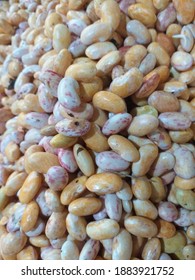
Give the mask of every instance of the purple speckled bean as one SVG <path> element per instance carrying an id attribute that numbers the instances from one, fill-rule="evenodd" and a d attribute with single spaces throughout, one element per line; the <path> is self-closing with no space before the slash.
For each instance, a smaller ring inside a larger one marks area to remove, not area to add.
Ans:
<path id="1" fill-rule="evenodd" d="M 190 211 L 184 208 L 179 208 L 179 214 L 178 218 L 174 221 L 175 224 L 182 227 L 186 227 L 191 225 L 192 223 L 190 216 Z"/>
<path id="2" fill-rule="evenodd" d="M 55 72 L 51 70 L 45 70 L 47 71 L 42 71 L 39 75 L 39 77 L 40 81 L 44 83 L 48 90 L 53 96 L 57 97 L 57 92 L 58 86 L 60 82 L 60 81 L 63 77 Z"/>
<path id="3" fill-rule="evenodd" d="M 25 119 L 26 123 L 27 124 L 34 128 L 40 129 L 47 125 L 48 123 L 48 121 L 49 115 L 45 113 L 32 112 L 27 114 L 26 115 Z"/>
<path id="4" fill-rule="evenodd" d="M 102 152 L 96 155 L 96 162 L 97 166 L 106 171 L 121 171 L 125 170 L 129 167 L 130 163 L 123 159 L 121 156 L 114 152 L 110 151 L 104 151 L 106 152 Z"/>
<path id="5" fill-rule="evenodd" d="M 80 253 L 79 260 L 94 260 L 98 254 L 98 253 L 100 249 L 100 242 L 97 240 L 89 239 L 85 244 L 82 249 Z"/>
<path id="6" fill-rule="evenodd" d="M 158 211 L 159 217 L 166 221 L 171 222 L 175 221 L 178 217 L 179 214 L 177 209 L 175 205 L 171 202 L 165 201 L 167 202 L 160 202 L 158 209 Z"/>
<path id="7" fill-rule="evenodd" d="M 26 133 L 24 138 L 25 140 L 25 141 L 36 144 L 37 143 L 41 140 L 43 136 L 40 134 L 40 130 L 35 128 L 33 128 L 29 129 Z"/>
<path id="8" fill-rule="evenodd" d="M 86 120 L 80 119 L 71 119 L 65 118 L 56 124 L 55 128 L 57 132 L 66 136 L 77 137 L 83 136 L 84 135 L 89 131 L 90 127 L 90 122 Z"/>
<path id="9" fill-rule="evenodd" d="M 39 235 L 44 231 L 45 227 L 45 222 L 41 219 L 39 218 L 36 224 L 33 229 L 27 232 L 25 232 L 26 236 L 30 237 L 34 237 Z"/>
<path id="10" fill-rule="evenodd" d="M 40 208 L 42 215 L 46 216 L 47 217 L 51 216 L 52 212 L 47 205 L 45 199 L 45 194 L 46 188 L 43 188 L 41 192 L 40 192 L 36 198 L 36 202 L 37 202 Z"/>
<path id="11" fill-rule="evenodd" d="M 65 149 L 67 150 L 61 149 L 59 149 L 58 156 L 59 161 L 62 167 L 66 169 L 68 172 L 73 173 L 78 169 L 78 166 L 75 159 L 73 151 L 70 149 Z"/>
<path id="12" fill-rule="evenodd" d="M 54 191 L 62 191 L 67 184 L 69 178 L 68 173 L 63 167 L 59 166 L 52 166 L 47 172 L 45 175 L 45 180 L 49 187 Z"/>
<path id="13" fill-rule="evenodd" d="M 53 109 L 53 114 L 56 122 L 57 121 L 58 122 L 64 119 L 63 115 L 61 113 L 60 109 L 60 105 L 59 101 L 57 101 Z"/>
<path id="14" fill-rule="evenodd" d="M 24 132 L 22 131 L 13 131 L 9 133 L 2 139 L 1 143 L 0 147 L 1 145 L 1 153 L 4 153 L 5 151 L 6 146 L 11 142 L 13 141 L 14 142 L 17 144 L 21 144 L 19 143 L 23 140 L 24 136 Z"/>
<path id="15" fill-rule="evenodd" d="M 149 173 L 153 176 L 158 177 L 162 175 L 168 171 L 172 170 L 174 168 L 175 164 L 175 159 L 173 155 L 171 153 L 167 152 L 164 152 L 160 153 L 155 161 L 151 167 Z"/>
<path id="16" fill-rule="evenodd" d="M 126 14 L 127 16 L 128 14 L 128 8 L 130 5 L 135 3 L 137 1 L 135 0 L 121 0 L 119 4 L 119 6 L 120 10 Z"/>
<path id="17" fill-rule="evenodd" d="M 39 103 L 42 109 L 47 113 L 52 113 L 57 100 L 54 96 L 50 94 L 48 90 L 44 84 L 40 84 L 39 89 L 38 87 L 38 92 L 37 92 Z"/>
<path id="18" fill-rule="evenodd" d="M 58 120 L 55 118 L 53 114 L 51 114 L 48 119 L 48 125 L 53 125 L 57 124 Z"/>
<path id="19" fill-rule="evenodd" d="M 123 130 L 129 126 L 132 119 L 132 116 L 130 114 L 126 113 L 118 113 L 120 114 L 116 114 L 107 120 L 102 129 L 103 134 L 105 135 L 109 135 L 116 134 Z"/>
<path id="20" fill-rule="evenodd" d="M 14 212 L 9 218 L 6 228 L 8 232 L 14 232 L 20 229 L 20 222 L 23 214 L 26 207 L 26 205 L 25 204 L 22 204 L 18 205 L 18 206 Z"/>
<path id="21" fill-rule="evenodd" d="M 195 175 L 195 159 L 192 152 L 187 148 L 185 147 L 180 147 L 173 152 L 173 153 L 175 157 L 176 161 L 174 168 L 176 175 L 185 179 L 190 179 L 194 177 Z"/>
<path id="22" fill-rule="evenodd" d="M 118 221 L 120 221 L 122 214 L 122 205 L 121 201 L 117 196 L 116 194 L 106 194 L 105 197 L 105 206 L 107 213 L 108 217 L 111 219 Z"/>
<path id="23" fill-rule="evenodd" d="M 76 19 L 71 19 L 70 22 L 69 20 L 67 24 L 70 32 L 76 34 L 74 35 L 80 36 L 81 33 L 86 26 L 87 28 L 87 26 L 84 20 L 78 18 Z"/>
<path id="24" fill-rule="evenodd" d="M 59 249 L 55 249 L 51 246 L 49 247 L 43 247 L 42 246 L 40 255 L 42 260 L 61 260 L 61 250 Z"/>
<path id="25" fill-rule="evenodd" d="M 44 53 L 49 51 L 52 50 L 53 46 L 52 41 L 50 38 L 46 38 L 43 40 L 39 40 L 38 42 L 33 49 L 33 52 L 35 55 L 42 56 Z"/>
<path id="26" fill-rule="evenodd" d="M 50 144 L 50 142 L 53 137 L 51 136 L 45 136 L 40 140 L 39 145 L 43 147 L 45 151 L 56 155 L 58 154 L 58 150 L 57 148 L 53 148 Z"/>
<path id="27" fill-rule="evenodd" d="M 165 128 L 171 130 L 184 130 L 190 127 L 191 126 L 191 122 L 189 118 L 184 114 L 179 112 L 167 112 L 165 113 L 161 113 L 159 116 L 160 125 Z"/>
<path id="28" fill-rule="evenodd" d="M 173 3 L 170 3 L 167 7 L 167 8 L 162 11 L 159 13 L 158 13 L 156 25 L 157 30 L 162 32 L 166 31 L 167 27 L 176 20 L 176 18 L 177 14 L 175 9 Z"/>
<path id="29" fill-rule="evenodd" d="M 61 105 L 59 106 L 61 114 L 65 116 L 67 115 L 67 116 L 79 119 L 83 119 L 90 120 L 93 116 L 94 109 L 92 105 L 89 103 L 82 103 L 76 111 L 70 110 L 65 108 Z"/>
<path id="30" fill-rule="evenodd" d="M 73 110 L 75 110 L 80 106 L 81 102 L 80 98 L 78 94 L 79 89 L 79 85 L 77 81 L 74 79 L 70 77 L 64 77 L 60 82 L 58 86 L 58 92 L 57 90 L 58 99 L 61 105 L 68 109 Z"/>
<path id="31" fill-rule="evenodd" d="M 166 173 L 161 176 L 161 178 L 163 182 L 164 185 L 167 185 L 173 182 L 174 179 L 176 174 L 175 173 L 174 171 L 170 171 Z"/>
<path id="32" fill-rule="evenodd" d="M 20 90 L 23 85 L 30 82 L 30 77 L 28 77 L 21 72 L 20 73 L 19 75 L 18 75 L 14 85 L 14 89 L 16 93 Z"/>
<path id="33" fill-rule="evenodd" d="M 161 150 L 168 150 L 171 146 L 172 142 L 171 144 L 171 139 L 169 135 L 165 129 L 160 127 L 159 126 L 156 130 L 147 135 L 149 139 L 153 141 Z"/>
<path id="34" fill-rule="evenodd" d="M 32 83 L 27 83 L 23 85 L 22 86 L 18 91 L 17 90 L 16 96 L 18 100 L 22 98 L 29 93 L 31 93 L 35 91 L 35 85 Z"/>
<path id="35" fill-rule="evenodd" d="M 112 255 L 112 259 L 115 260 L 130 260 L 132 252 L 133 247 L 133 243 L 131 235 L 127 230 L 123 229 L 122 229 L 118 235 L 113 238 Z"/>
<path id="36" fill-rule="evenodd" d="M 75 40 L 70 44 L 68 49 L 70 53 L 71 53 L 73 57 L 78 57 L 83 55 L 84 54 L 87 47 L 86 45 L 81 42 L 80 38 L 79 38 Z"/>

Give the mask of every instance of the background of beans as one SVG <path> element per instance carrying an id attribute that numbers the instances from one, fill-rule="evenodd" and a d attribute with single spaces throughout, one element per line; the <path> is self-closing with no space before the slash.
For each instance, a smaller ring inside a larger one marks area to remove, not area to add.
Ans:
<path id="1" fill-rule="evenodd" d="M 0 2 L 0 259 L 7 260 L 47 260 L 128 260 L 132 259 L 155 260 L 180 259 L 195 260 L 195 255 L 195 92 L 195 2 L 191 0 L 52 0 L 12 0 Z"/>

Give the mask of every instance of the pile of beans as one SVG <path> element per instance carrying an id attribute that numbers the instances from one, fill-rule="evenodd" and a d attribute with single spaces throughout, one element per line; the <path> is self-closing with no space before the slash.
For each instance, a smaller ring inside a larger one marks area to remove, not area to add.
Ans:
<path id="1" fill-rule="evenodd" d="M 0 183 L 0 259 L 9 260 L 32 260 L 36 259 L 67 260 L 144 260 L 195 259 L 195 55 L 195 2 L 191 0 L 12 0 L 0 2 Z"/>

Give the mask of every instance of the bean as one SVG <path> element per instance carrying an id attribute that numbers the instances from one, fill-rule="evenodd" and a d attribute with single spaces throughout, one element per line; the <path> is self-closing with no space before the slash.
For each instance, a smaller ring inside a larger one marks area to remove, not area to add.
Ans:
<path id="1" fill-rule="evenodd" d="M 154 107 L 161 113 L 167 112 L 171 112 L 178 111 L 179 109 L 179 102 L 177 98 L 173 95 L 170 93 L 162 91 L 155 91 L 149 96 L 148 100 L 148 104 Z"/>
<path id="2" fill-rule="evenodd" d="M 171 146 L 171 139 L 169 135 L 166 130 L 160 127 L 159 127 L 154 131 L 152 132 L 147 135 L 149 139 L 153 141 L 161 150 L 168 150 Z"/>
<path id="3" fill-rule="evenodd" d="M 62 167 L 66 169 L 68 172 L 73 173 L 78 169 L 78 166 L 73 152 L 72 149 L 68 149 L 64 150 L 65 149 L 60 149 L 58 153 L 58 158 L 60 163 Z"/>
<path id="4" fill-rule="evenodd" d="M 174 156 L 170 153 L 166 152 L 161 152 L 158 157 L 155 161 L 151 167 L 150 172 L 151 175 L 156 176 L 160 176 L 167 172 L 173 169 L 175 165 L 175 160 Z"/>
<path id="5" fill-rule="evenodd" d="M 107 172 L 105 173 L 95 174 L 90 177 L 86 182 L 85 184 L 87 188 L 87 189 L 100 195 L 105 194 L 114 193 L 118 191 L 122 188 L 123 183 L 121 178 L 116 174 L 115 174 Z"/>
<path id="6" fill-rule="evenodd" d="M 162 241 L 162 245 L 164 249 L 164 252 L 169 254 L 170 253 L 174 253 L 180 249 L 180 248 L 183 249 L 183 248 L 186 244 L 186 238 L 183 233 L 178 231 L 173 237 L 169 238 L 163 238 Z"/>
<path id="7" fill-rule="evenodd" d="M 125 227 L 130 233 L 140 237 L 149 238 L 150 238 L 156 235 L 157 233 L 157 228 L 154 222 L 147 218 L 142 217 L 138 216 L 132 216 L 126 218 L 124 223 Z"/>
<path id="8" fill-rule="evenodd" d="M 183 113 L 177 112 L 164 112 L 166 113 L 161 113 L 159 116 L 160 125 L 167 129 L 174 130 L 182 130 L 186 129 L 190 127 L 191 123 L 190 119 L 185 115 Z"/>
<path id="9" fill-rule="evenodd" d="M 105 135 L 116 134 L 122 130 L 124 130 L 130 123 L 132 118 L 130 114 L 126 113 L 116 114 L 112 117 L 108 119 L 108 120 L 104 125 L 102 129 L 103 134 Z"/>
<path id="10" fill-rule="evenodd" d="M 65 212 L 57 213 L 53 212 L 49 219 L 48 219 L 45 230 L 45 233 L 48 239 L 54 239 L 59 238 L 63 236 L 66 230 L 65 217 L 66 219 L 67 213 Z"/>
<path id="11" fill-rule="evenodd" d="M 152 177 L 151 180 L 152 194 L 151 192 L 150 200 L 154 203 L 158 203 L 165 199 L 166 195 L 166 189 L 161 178 L 157 177 Z"/>
<path id="12" fill-rule="evenodd" d="M 118 113 L 122 113 L 122 112 L 126 111 L 126 106 L 124 100 L 119 96 L 111 92 L 107 91 L 100 91 L 96 93 L 95 94 L 93 97 L 93 105 L 98 108 L 104 110 L 117 114 Z"/>
<path id="13" fill-rule="evenodd" d="M 75 215 L 80 216 L 86 216 L 94 214 L 99 211 L 102 205 L 101 200 L 97 198 L 87 197 L 86 198 L 82 197 L 84 198 L 79 198 L 75 200 L 70 203 L 68 208 L 69 212 Z"/>
<path id="14" fill-rule="evenodd" d="M 164 10 L 159 13 L 158 14 L 157 18 L 156 27 L 158 31 L 162 31 L 162 32 L 166 31 L 167 27 L 176 20 L 176 18 L 177 14 L 173 3 L 170 3 Z"/>
<path id="15" fill-rule="evenodd" d="M 190 179 L 185 179 L 179 176 L 175 176 L 174 181 L 174 185 L 178 188 L 186 190 L 193 189 L 194 187 L 195 182 L 195 178 L 193 177 Z"/>
<path id="16" fill-rule="evenodd" d="M 190 226 L 189 226 L 187 230 L 187 236 L 190 240 L 194 241 L 195 239 L 195 228 L 194 224 Z"/>
<path id="17" fill-rule="evenodd" d="M 175 52 L 171 58 L 171 63 L 174 68 L 179 71 L 185 71 L 189 69 L 190 69 L 193 64 L 193 58 L 189 53 L 181 51 L 177 51 L 179 52 Z"/>
<path id="18" fill-rule="evenodd" d="M 158 214 L 158 212 L 154 204 L 149 200 L 143 200 L 135 199 L 134 198 L 133 203 L 134 210 L 137 216 L 140 216 L 148 218 L 152 220 L 155 220 L 157 218 Z"/>
<path id="19" fill-rule="evenodd" d="M 147 7 L 147 5 L 140 3 L 136 3 L 138 4 L 133 4 L 129 6 L 128 11 L 129 16 L 133 19 L 140 21 L 142 23 L 147 27 L 153 27 L 156 21 L 156 17 L 154 11 L 151 9 Z"/>
<path id="20" fill-rule="evenodd" d="M 190 179 L 194 177 L 195 175 L 195 160 L 192 153 L 187 149 L 185 148 L 179 148 L 174 151 L 174 155 L 176 160 L 176 163 L 174 169 L 177 175 L 185 179 Z"/>
<path id="21" fill-rule="evenodd" d="M 39 209 L 38 205 L 35 201 L 31 201 L 33 202 L 28 203 L 26 207 L 22 216 L 21 223 L 20 222 L 21 227 L 24 232 L 27 232 L 33 229 L 33 228 L 37 222 L 39 214 Z"/>
<path id="22" fill-rule="evenodd" d="M 169 66 L 170 62 L 170 58 L 168 54 L 164 49 L 164 48 L 161 47 L 159 43 L 155 42 L 152 42 L 148 47 L 148 49 L 147 47 L 149 53 L 153 53 L 156 57 L 157 61 L 157 64 L 162 66 L 166 65 L 164 66 Z"/>
<path id="23" fill-rule="evenodd" d="M 71 213 L 69 213 L 66 218 L 66 227 L 69 234 L 75 239 L 81 241 L 85 240 L 87 235 L 86 231 L 86 227 L 87 223 L 85 219 L 83 217 L 79 217 Z"/>
<path id="24" fill-rule="evenodd" d="M 62 212 L 64 210 L 64 206 L 62 205 L 60 201 L 60 197 L 58 193 L 50 189 L 47 189 L 45 192 L 45 200 L 47 205 L 52 212 Z"/>
<path id="25" fill-rule="evenodd" d="M 106 171 L 122 171 L 128 168 L 129 166 L 129 162 L 128 162 L 121 157 L 117 153 L 109 151 L 99 153 L 96 157 L 96 162 L 97 166 Z"/>
<path id="26" fill-rule="evenodd" d="M 115 260 L 128 260 L 131 258 L 132 250 L 133 245 L 132 238 L 129 232 L 128 233 L 125 229 L 121 229 L 121 230 L 118 235 L 113 238 L 112 255 L 112 259 Z"/>
<path id="27" fill-rule="evenodd" d="M 177 12 L 177 20 L 182 24 L 186 24 L 190 23 L 193 19 L 194 13 L 194 5 L 193 1 L 189 0 L 182 1 L 180 0 L 173 0 L 173 3 L 175 8 Z"/>
<path id="28" fill-rule="evenodd" d="M 85 244 L 82 249 L 80 253 L 79 260 L 94 260 L 96 257 L 100 249 L 100 246 L 99 241 L 91 239 L 89 239 Z"/>
<path id="29" fill-rule="evenodd" d="M 192 244 L 188 244 L 190 245 L 186 245 L 183 249 L 183 254 L 185 259 L 188 260 L 194 260 L 195 258 L 195 246 Z"/>
<path id="30" fill-rule="evenodd" d="M 120 221 L 122 213 L 122 205 L 121 201 L 117 196 L 116 194 L 106 194 L 105 197 L 105 206 L 107 214 L 109 218 L 114 220 L 118 222 Z"/>
<path id="31" fill-rule="evenodd" d="M 177 187 L 176 192 L 176 197 L 178 204 L 182 206 L 184 208 L 188 210 L 190 210 L 194 211 L 195 209 L 194 196 L 195 196 L 193 191 L 191 190 L 186 190 L 178 189 Z"/>
<path id="32" fill-rule="evenodd" d="M 38 236 L 44 231 L 45 227 L 45 222 L 40 218 L 39 218 L 36 223 L 35 225 L 30 231 L 26 232 L 25 231 L 26 236 L 30 237 L 34 237 Z"/>
<path id="33" fill-rule="evenodd" d="M 55 127 L 56 131 L 60 134 L 62 134 L 66 136 L 75 137 L 82 136 L 86 134 L 89 130 L 90 129 L 90 125 L 89 121 L 81 119 L 70 119 L 66 118 L 58 122 Z"/>
<path id="34" fill-rule="evenodd" d="M 44 260 L 61 260 L 61 253 L 60 249 L 55 249 L 50 246 L 51 247 L 45 247 L 41 249 L 41 259 Z"/>
<path id="35" fill-rule="evenodd" d="M 77 246 L 74 241 L 66 240 L 62 246 L 61 249 L 61 259 L 64 260 L 78 260 L 79 258 L 79 250 Z"/>
<path id="36" fill-rule="evenodd" d="M 190 211 L 184 208 L 180 208 L 179 210 L 179 214 L 178 218 L 174 221 L 175 224 L 182 227 L 190 226 L 192 223 L 191 219 L 190 218 Z"/>
<path id="37" fill-rule="evenodd" d="M 141 62 L 139 66 L 139 70 L 144 74 L 142 75 L 147 75 L 149 72 L 153 70 L 156 64 L 156 56 L 154 54 L 150 53 L 148 54 L 147 54 Z"/>
<path id="38" fill-rule="evenodd" d="M 149 199 L 152 193 L 152 189 L 151 185 L 149 181 L 146 177 L 140 177 L 138 178 L 132 178 L 132 190 L 133 194 L 137 199 L 141 200 L 145 200 Z"/>
<path id="39" fill-rule="evenodd" d="M 85 52 L 86 56 L 90 58 L 91 59 L 95 60 L 96 59 L 100 59 L 105 55 L 113 51 L 115 51 L 117 50 L 114 44 L 110 42 L 97 42 L 99 43 L 95 43 L 87 47 L 87 48 Z"/>
<path id="40" fill-rule="evenodd" d="M 101 76 L 107 74 L 109 74 L 116 65 L 120 63 L 121 59 L 121 55 L 119 51 L 112 51 L 102 57 L 97 63 L 96 65 L 97 71 L 97 75 Z"/>
<path id="41" fill-rule="evenodd" d="M 3 254 L 8 255 L 13 255 L 19 253 L 24 247 L 27 241 L 27 237 L 21 232 L 20 231 L 16 231 L 16 232 L 4 234 L 1 238 L 1 250 Z"/>
<path id="42" fill-rule="evenodd" d="M 100 240 L 112 238 L 116 236 L 118 234 L 119 230 L 119 226 L 117 222 L 111 219 L 101 219 L 103 220 L 91 222 L 87 225 L 86 230 L 89 237 L 95 240 Z"/>
<path id="43" fill-rule="evenodd" d="M 155 222 L 157 226 L 159 231 L 158 230 L 158 235 L 156 235 L 160 238 L 169 238 L 173 237 L 176 233 L 176 228 L 174 224 L 170 222 L 166 221 L 163 219 L 157 219 Z"/>
<path id="44" fill-rule="evenodd" d="M 81 104 L 77 110 L 78 111 L 74 111 L 72 110 L 66 109 L 61 105 L 59 106 L 60 112 L 64 117 L 71 117 L 75 118 L 82 119 L 90 120 L 92 118 L 94 109 L 93 110 L 93 106 L 89 103 L 81 103 Z"/>
<path id="45" fill-rule="evenodd" d="M 68 174 L 65 169 L 60 166 L 54 166 L 50 167 L 45 175 L 45 180 L 49 187 L 54 191 L 59 191 L 63 190 L 66 185 L 67 185 L 68 181 Z"/>
<path id="46" fill-rule="evenodd" d="M 17 254 L 17 260 L 36 260 L 38 259 L 38 255 L 35 248 L 32 246 L 28 246 L 26 247 Z"/>
<path id="47" fill-rule="evenodd" d="M 132 20 L 128 22 L 126 28 L 127 28 L 127 32 L 135 38 L 137 44 L 141 44 L 146 45 L 150 43 L 151 41 L 151 36 L 148 30 L 145 26 L 145 25 L 140 22 L 141 21 L 136 20 Z M 138 31 L 139 29 L 139 33 Z"/>
<path id="48" fill-rule="evenodd" d="M 6 182 L 6 184 L 4 188 L 4 191 L 5 195 L 10 196 L 14 196 L 21 187 L 23 184 L 27 176 L 28 175 L 24 172 L 21 172 L 19 173 L 15 171 L 9 176 Z"/>
<path id="49" fill-rule="evenodd" d="M 61 79 L 63 78 L 62 76 L 51 70 L 45 70 L 40 73 L 39 78 L 44 84 L 47 88 L 50 93 L 54 96 L 57 97 L 57 89 Z"/>
<path id="50" fill-rule="evenodd" d="M 142 252 L 142 256 L 143 260 L 158 260 L 160 256 L 161 250 L 161 244 L 159 239 L 157 238 L 151 238 L 151 239 L 147 241 L 144 247 Z"/>
<path id="51" fill-rule="evenodd" d="M 177 219 L 178 217 L 178 212 L 174 204 L 170 202 L 163 202 L 161 203 L 160 204 L 158 210 L 159 216 L 164 220 L 165 220 L 169 222 L 171 222 Z"/>

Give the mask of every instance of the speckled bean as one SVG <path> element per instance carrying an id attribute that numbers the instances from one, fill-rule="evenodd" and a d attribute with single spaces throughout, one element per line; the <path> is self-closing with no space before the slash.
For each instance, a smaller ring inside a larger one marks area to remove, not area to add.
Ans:
<path id="1" fill-rule="evenodd" d="M 49 218 L 46 225 L 45 231 L 46 237 L 50 239 L 54 239 L 59 238 L 63 236 L 66 230 L 66 225 L 65 221 L 67 213 L 66 211 L 64 212 L 57 213 L 53 212 L 52 214 Z"/>
<path id="2" fill-rule="evenodd" d="M 90 122 L 86 120 L 82 119 L 70 119 L 66 118 L 58 122 L 55 127 L 57 132 L 66 136 L 74 137 L 86 135 L 85 134 L 89 131 L 90 127 Z"/>
<path id="3" fill-rule="evenodd" d="M 89 239 L 85 244 L 82 249 L 79 256 L 79 260 L 94 260 L 96 257 L 100 249 L 100 244 L 98 240 Z"/>
<path id="4" fill-rule="evenodd" d="M 52 167 L 48 169 L 47 173 L 45 175 L 45 180 L 49 187 L 54 191 L 59 191 L 63 190 L 66 185 L 67 185 L 68 181 L 68 177 L 69 177 L 67 172 L 63 167 L 59 166 L 52 166 Z"/>
<path id="5" fill-rule="evenodd" d="M 159 116 L 160 125 L 167 129 L 172 130 L 183 130 L 188 128 L 191 126 L 191 122 L 189 118 L 184 114 L 179 112 L 164 112 L 166 113 L 161 113 Z"/>
<path id="6" fill-rule="evenodd" d="M 161 250 L 161 244 L 159 239 L 157 238 L 150 238 L 152 239 L 148 240 L 144 246 L 142 253 L 142 259 L 145 260 L 158 260 L 160 256 Z"/>
<path id="7" fill-rule="evenodd" d="M 103 134 L 106 135 L 116 134 L 121 131 L 125 129 L 128 125 L 129 127 L 132 118 L 130 114 L 126 113 L 119 113 L 121 114 L 116 114 L 107 120 L 107 121 L 104 125 L 102 129 Z"/>
<path id="8" fill-rule="evenodd" d="M 45 200 L 47 205 L 52 212 L 62 212 L 64 210 L 64 206 L 62 205 L 60 201 L 60 197 L 59 193 L 53 190 L 49 189 L 48 188 L 45 192 Z"/>
<path id="9" fill-rule="evenodd" d="M 175 164 L 175 159 L 173 155 L 171 153 L 167 152 L 161 152 L 158 157 L 155 161 L 151 167 L 150 171 L 149 171 L 152 176 L 157 176 L 157 177 L 162 175 L 168 171 L 172 170 L 174 168 Z"/>
<path id="10" fill-rule="evenodd" d="M 79 217 L 71 213 L 69 213 L 66 218 L 66 226 L 67 230 L 70 235 L 71 236 L 75 239 L 81 241 L 85 240 L 87 236 L 86 229 L 87 222 L 86 221 L 84 217 Z"/>
<path id="11" fill-rule="evenodd" d="M 124 229 L 121 229 L 118 235 L 113 238 L 112 253 L 112 259 L 115 260 L 129 260 L 131 257 L 132 253 L 132 249 L 133 245 L 132 238 L 129 232 Z"/>
<path id="12" fill-rule="evenodd" d="M 174 155 L 176 160 L 176 163 L 174 167 L 174 170 L 177 175 L 185 179 L 190 179 L 194 177 L 195 175 L 195 160 L 192 153 L 187 149 L 183 147 L 180 147 L 174 151 Z"/>
<path id="13" fill-rule="evenodd" d="M 70 240 L 66 240 L 62 246 L 61 249 L 61 259 L 64 260 L 78 260 L 79 258 L 79 250 L 75 242 Z"/>
<path id="14" fill-rule="evenodd" d="M 118 198 L 116 194 L 106 194 L 105 197 L 105 206 L 107 214 L 109 218 L 114 220 L 118 222 L 120 221 L 122 214 L 122 204 L 120 199 Z"/>
<path id="15" fill-rule="evenodd" d="M 166 221 L 171 222 L 172 222 L 177 219 L 179 214 L 177 209 L 175 205 L 173 203 L 169 202 L 161 202 L 159 205 L 158 209 L 158 213 L 161 218 Z"/>

